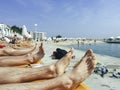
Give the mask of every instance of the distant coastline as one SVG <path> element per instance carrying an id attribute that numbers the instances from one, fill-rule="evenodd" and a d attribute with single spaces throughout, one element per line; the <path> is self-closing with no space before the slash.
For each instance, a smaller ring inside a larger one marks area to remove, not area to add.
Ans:
<path id="1" fill-rule="evenodd" d="M 81 44 L 79 45 L 84 44 L 88 44 L 101 43 L 106 43 L 102 40 L 90 39 L 92 40 L 72 40 L 60 41 L 56 43 L 53 44 L 66 46 L 68 45 L 72 45 Z"/>

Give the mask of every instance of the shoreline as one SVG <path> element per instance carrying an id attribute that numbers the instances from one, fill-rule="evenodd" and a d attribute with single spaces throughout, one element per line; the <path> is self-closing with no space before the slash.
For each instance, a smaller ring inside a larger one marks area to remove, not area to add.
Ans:
<path id="1" fill-rule="evenodd" d="M 83 82 L 86 83 L 90 88 L 91 86 L 91 90 L 96 90 L 97 87 L 97 90 L 119 90 L 120 86 L 118 85 L 120 82 L 120 77 L 119 79 L 113 78 L 111 78 L 109 77 L 110 73 L 104 76 L 104 78 L 101 77 L 101 76 L 94 73 L 88 78 L 88 79 Z M 47 43 L 49 42 L 42 42 L 44 43 L 45 53 L 46 53 L 44 59 L 43 57 L 42 64 L 44 65 L 48 65 L 53 63 L 57 61 L 56 59 L 52 59 L 51 56 L 54 50 L 55 52 L 56 48 L 59 48 L 64 49 L 68 51 L 71 49 L 68 47 L 66 47 L 66 42 L 62 43 L 62 42 L 58 44 L 51 42 Z M 110 71 L 111 69 L 111 72 L 114 68 L 118 68 L 116 69 L 120 70 L 120 58 L 112 57 L 111 56 L 96 54 L 95 52 L 96 59 L 103 65 L 107 66 Z M 85 52 L 84 51 L 80 51 L 76 49 L 74 51 L 75 59 L 71 60 L 71 62 L 69 66 L 66 70 L 66 71 L 70 71 L 72 69 L 76 62 L 77 62 L 81 59 Z"/>

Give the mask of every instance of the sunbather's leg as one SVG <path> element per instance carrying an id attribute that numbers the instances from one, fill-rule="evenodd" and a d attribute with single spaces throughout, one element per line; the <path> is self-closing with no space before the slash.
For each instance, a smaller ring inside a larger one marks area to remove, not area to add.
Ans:
<path id="1" fill-rule="evenodd" d="M 67 68 L 70 63 L 71 57 L 72 59 L 73 51 L 75 49 L 71 48 L 69 52 L 60 60 L 55 64 L 57 74 L 60 75 L 62 75 L 64 72 L 65 68 Z"/>
<path id="2" fill-rule="evenodd" d="M 71 80 L 71 86 L 69 83 L 68 87 L 69 89 L 69 84 L 71 88 L 75 88 L 77 86 L 92 74 L 94 70 L 96 65 L 95 62 L 95 55 L 94 55 L 92 50 L 88 50 L 81 60 L 80 61 L 76 66 L 71 72 L 65 74 L 68 76 L 69 80 Z"/>
<path id="3" fill-rule="evenodd" d="M 34 63 L 41 59 L 42 59 L 45 54 L 43 46 L 43 44 L 41 44 L 41 47 L 40 45 L 38 53 L 33 55 L 34 54 L 30 54 L 19 56 L 4 56 L 0 57 L 0 66 L 15 66 L 29 64 Z"/>
<path id="4" fill-rule="evenodd" d="M 35 54 L 31 54 L 33 58 L 33 63 L 37 62 L 38 60 L 44 57 L 45 53 L 43 46 L 43 44 L 42 42 L 40 48 L 39 46 L 39 51 Z"/>
<path id="5" fill-rule="evenodd" d="M 42 79 L 47 79 L 56 77 L 64 73 L 64 71 L 68 65 L 69 65 L 70 61 L 71 58 L 73 53 L 73 49 L 71 49 L 64 57 L 59 60 L 54 64 L 47 66 L 45 66 L 37 68 L 17 68 L 13 67 L 15 68 L 11 67 L 12 68 L 8 67 L 0 67 L 0 83 L 11 83 L 22 82 L 26 82 Z"/>
<path id="6" fill-rule="evenodd" d="M 8 54 L 4 52 L 4 48 L 6 47 L 0 49 L 0 56 L 7 56 Z"/>
<path id="7" fill-rule="evenodd" d="M 8 55 L 13 56 L 24 55 L 29 53 L 35 50 L 36 46 L 35 44 L 35 47 L 31 48 L 33 49 L 25 49 L 19 50 L 11 48 L 10 47 L 4 48 L 1 50 L 0 51 L 1 52 L 0 55 L 3 56 L 7 56 L 5 55 L 10 56 Z"/>
<path id="8" fill-rule="evenodd" d="M 76 86 L 82 82 L 90 76 L 93 71 L 95 67 L 94 58 L 95 60 L 95 58 L 91 50 L 88 50 L 86 54 L 81 60 L 79 64 L 70 72 L 64 74 L 60 76 L 53 79 L 47 80 L 43 82 L 29 83 L 22 83 L 14 84 L 0 85 L 0 88 L 3 90 L 14 90 L 12 89 L 21 90 L 74 90 L 72 89 L 77 87 Z"/>

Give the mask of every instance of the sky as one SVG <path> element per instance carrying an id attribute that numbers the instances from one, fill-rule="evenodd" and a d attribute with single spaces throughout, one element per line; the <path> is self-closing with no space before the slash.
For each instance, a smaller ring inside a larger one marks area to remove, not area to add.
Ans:
<path id="1" fill-rule="evenodd" d="M 120 0 L 0 0 L 0 23 L 3 23 L 8 25 L 11 26 L 15 25 L 21 27 L 25 24 L 29 32 L 30 31 L 34 31 L 36 30 L 40 32 L 46 32 L 46 36 L 49 37 L 60 35 L 64 37 L 71 37 L 78 38 L 76 37 L 83 38 L 104 38 L 115 37 L 120 36 Z"/>

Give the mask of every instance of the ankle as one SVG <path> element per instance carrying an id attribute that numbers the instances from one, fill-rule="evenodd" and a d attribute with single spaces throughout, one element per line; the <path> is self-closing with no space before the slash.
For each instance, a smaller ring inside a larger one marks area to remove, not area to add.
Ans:
<path id="1" fill-rule="evenodd" d="M 56 77 L 59 75 L 57 73 L 54 65 L 50 65 L 49 68 L 50 73 L 51 71 L 51 76 L 55 78 Z"/>
<path id="2" fill-rule="evenodd" d="M 27 62 L 31 64 L 34 63 L 34 58 L 30 56 L 27 57 Z"/>

